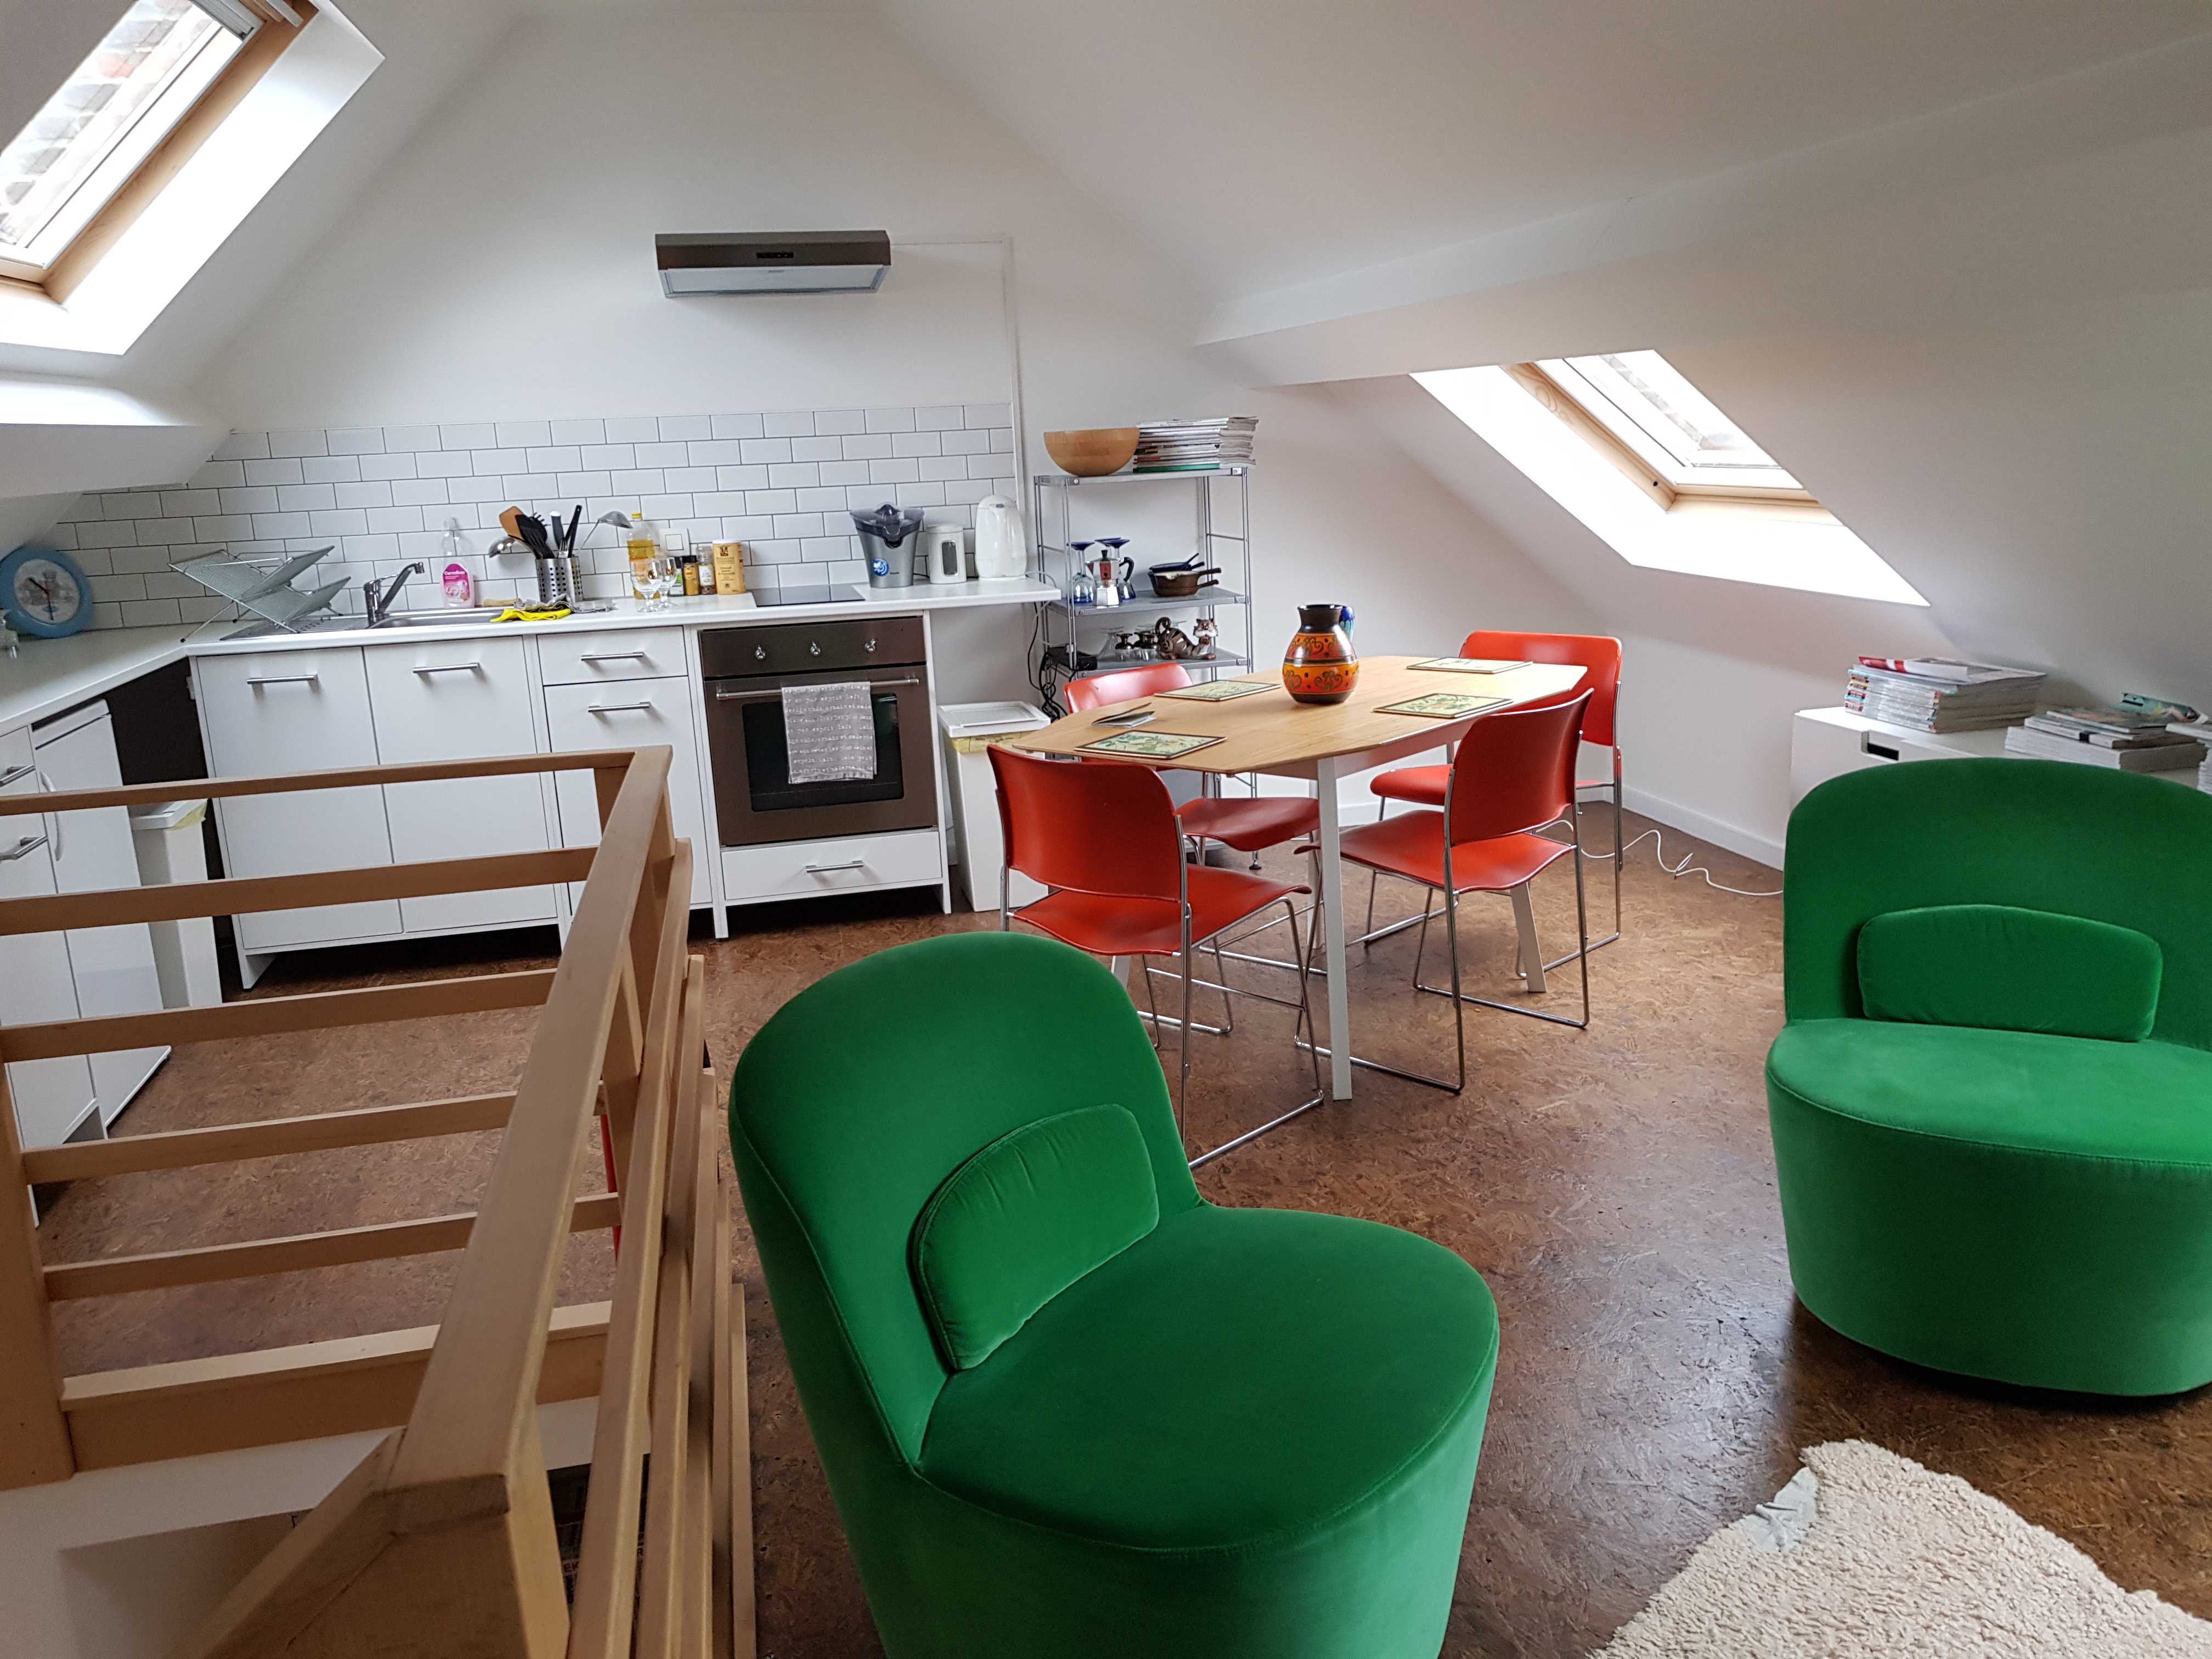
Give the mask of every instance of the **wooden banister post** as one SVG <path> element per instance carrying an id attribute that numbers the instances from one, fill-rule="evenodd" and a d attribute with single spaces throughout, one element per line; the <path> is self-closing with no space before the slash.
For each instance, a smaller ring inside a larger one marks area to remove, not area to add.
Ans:
<path id="1" fill-rule="evenodd" d="M 25 1182 L 17 1118 L 3 1068 L 0 1068 L 0 1490 L 64 1480 L 75 1473 L 74 1455 L 60 1402 L 61 1378 L 36 1236 L 36 1220 L 29 1188 Z"/>

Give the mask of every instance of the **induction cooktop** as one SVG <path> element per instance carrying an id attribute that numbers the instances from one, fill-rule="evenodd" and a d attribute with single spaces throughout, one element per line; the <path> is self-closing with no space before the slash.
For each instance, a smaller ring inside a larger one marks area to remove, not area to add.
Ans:
<path id="1" fill-rule="evenodd" d="M 755 590 L 753 595 L 757 605 L 775 607 L 853 602 L 862 597 L 856 588 L 849 586 L 786 586 L 777 590 Z"/>

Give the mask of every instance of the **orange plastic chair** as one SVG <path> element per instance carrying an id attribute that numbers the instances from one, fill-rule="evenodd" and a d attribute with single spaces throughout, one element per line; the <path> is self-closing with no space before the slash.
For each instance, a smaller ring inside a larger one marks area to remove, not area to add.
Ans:
<path id="1" fill-rule="evenodd" d="M 1180 1066 L 1175 1109 L 1181 1126 L 1190 1070 L 1191 1000 L 1195 951 L 1209 940 L 1282 902 L 1291 929 L 1293 965 L 1305 959 L 1293 896 L 1311 892 L 1307 886 L 1188 863 L 1184 857 L 1182 831 L 1164 781 L 1146 768 L 1107 761 L 1052 759 L 995 745 L 988 750 L 995 773 L 1008 871 L 1018 871 L 1048 887 L 1047 896 L 1014 911 L 1002 877 L 1001 931 L 1018 920 L 1095 956 L 1142 959 L 1148 1001 L 1152 1000 L 1151 957 L 1179 956 L 1182 989 Z M 1297 1001 L 1261 997 L 1298 1009 L 1298 1031 L 1314 1030 L 1302 972 Z M 1298 1114 L 1295 1110 L 1201 1156 L 1200 1163 Z M 1322 1099 L 1317 1054 L 1314 1054 L 1315 1097 L 1301 1112 Z M 1155 1006 L 1152 1016 L 1156 1030 L 1162 1022 Z"/>
<path id="2" fill-rule="evenodd" d="M 1582 740 L 1612 750 L 1612 778 L 1577 780 L 1575 803 L 1578 812 L 1583 789 L 1610 790 L 1614 845 L 1612 854 L 1588 855 L 1611 860 L 1613 872 L 1613 928 L 1606 937 L 1589 941 L 1588 948 L 1596 949 L 1621 937 L 1620 878 L 1623 837 L 1623 767 L 1615 719 L 1623 654 L 1619 639 L 1605 636 L 1478 630 L 1468 635 L 1459 653 L 1465 657 L 1580 665 L 1587 671 L 1573 691 L 1590 693 Z M 1445 799 L 1449 765 L 1403 768 L 1378 775 L 1370 784 L 1385 813 L 1390 800 L 1440 808 Z M 1371 884 L 1365 938 L 1382 937 L 1372 933 L 1373 890 Z M 1571 958 L 1564 956 L 1542 966 L 1555 968 Z M 1392 933 L 1411 922 L 1384 930 Z"/>
<path id="3" fill-rule="evenodd" d="M 1200 839 L 1199 856 L 1203 860 L 1205 840 L 1213 840 L 1253 856 L 1251 869 L 1259 869 L 1256 854 L 1264 849 L 1319 833 L 1318 802 L 1311 798 L 1270 797 L 1234 801 L 1201 796 L 1175 809 L 1184 833 Z M 1191 677 L 1180 664 L 1170 662 L 1132 668 L 1069 682 L 1065 693 L 1071 712 L 1084 712 L 1191 685 Z"/>
<path id="4" fill-rule="evenodd" d="M 1341 856 L 1376 872 L 1392 874 L 1443 895 L 1451 981 L 1449 991 L 1421 983 L 1420 963 L 1427 932 L 1425 911 L 1414 971 L 1415 989 L 1453 998 L 1457 1049 L 1457 1081 L 1453 1083 L 1364 1060 L 1357 1063 L 1457 1093 L 1466 1083 L 1464 1007 L 1468 1002 L 1583 1029 L 1589 1023 L 1588 934 L 1583 850 L 1572 811 L 1583 719 L 1595 694 L 1585 690 L 1569 700 L 1485 715 L 1468 728 L 1448 770 L 1442 809 L 1424 809 L 1345 832 Z M 1510 893 L 1525 920 L 1531 879 L 1557 860 L 1574 858 L 1583 1011 L 1580 1019 L 1468 994 L 1462 990 L 1456 923 L 1459 894 L 1473 891 Z M 1564 842 L 1534 832 L 1562 821 L 1576 827 L 1576 839 Z"/>

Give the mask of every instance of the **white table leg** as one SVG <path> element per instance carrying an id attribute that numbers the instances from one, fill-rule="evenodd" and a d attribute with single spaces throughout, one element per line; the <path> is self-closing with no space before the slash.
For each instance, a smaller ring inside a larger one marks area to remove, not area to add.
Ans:
<path id="1" fill-rule="evenodd" d="M 1346 912 L 1340 853 L 1340 846 L 1336 762 L 1330 758 L 1318 761 L 1316 782 L 1319 810 L 1322 897 L 1325 918 L 1325 954 L 1332 1097 L 1339 1101 L 1352 1098 L 1346 955 Z"/>

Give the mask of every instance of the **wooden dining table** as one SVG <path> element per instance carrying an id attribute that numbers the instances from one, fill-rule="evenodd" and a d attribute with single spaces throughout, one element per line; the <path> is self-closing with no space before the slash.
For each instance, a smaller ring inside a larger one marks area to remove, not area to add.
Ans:
<path id="1" fill-rule="evenodd" d="M 1012 747 L 1067 757 L 1121 729 L 1101 721 L 1143 703 L 1156 711 L 1154 720 L 1133 729 L 1148 734 L 1187 734 L 1222 739 L 1179 757 L 1155 759 L 1126 754 L 1114 757 L 1166 770 L 1260 775 L 1312 781 L 1316 787 L 1332 1098 L 1351 1100 L 1352 1072 L 1346 969 L 1347 940 L 1340 850 L 1339 779 L 1457 741 L 1483 715 L 1535 702 L 1573 689 L 1585 671 L 1573 665 L 1535 664 L 1492 674 L 1420 669 L 1413 665 L 1433 659 L 1387 655 L 1363 659 L 1353 694 L 1340 705 L 1303 704 L 1293 701 L 1273 673 L 1241 677 L 1268 690 L 1218 702 L 1157 695 L 1078 713 L 1039 729 L 1005 739 Z M 1383 712 L 1382 707 L 1440 692 L 1501 697 L 1505 702 L 1479 712 L 1447 719 Z"/>

